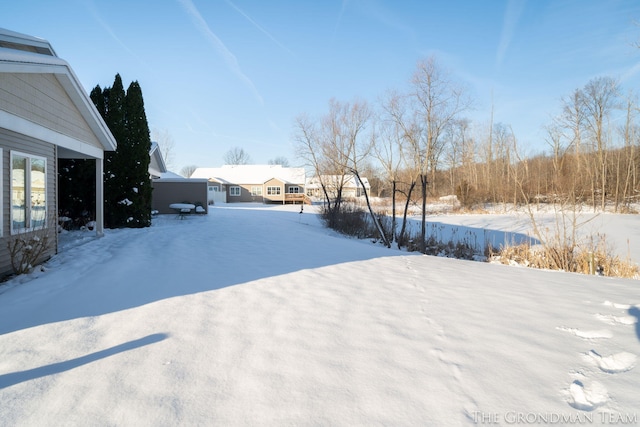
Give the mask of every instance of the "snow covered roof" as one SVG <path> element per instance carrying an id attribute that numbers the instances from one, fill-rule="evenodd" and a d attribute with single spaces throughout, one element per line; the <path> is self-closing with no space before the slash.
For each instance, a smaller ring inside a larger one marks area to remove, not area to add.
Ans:
<path id="1" fill-rule="evenodd" d="M 197 178 L 186 178 L 182 176 L 170 172 L 165 174 L 159 178 L 153 180 L 153 182 L 200 182 L 207 183 L 209 180 L 202 178 L 203 179 Z"/>
<path id="2" fill-rule="evenodd" d="M 321 177 L 315 176 L 306 180 L 305 187 L 308 189 L 321 188 L 321 181 L 327 185 L 336 187 L 340 183 L 342 182 L 344 188 L 355 188 L 362 187 L 357 179 L 354 175 L 321 175 Z M 366 189 L 370 189 L 370 185 L 368 179 L 365 177 L 360 177 Z"/>
<path id="3" fill-rule="evenodd" d="M 225 165 L 219 168 L 197 168 L 190 177 L 193 178 L 202 178 L 213 179 L 224 184 L 262 184 L 271 179 L 277 179 L 288 184 L 293 184 L 304 185 L 306 177 L 305 168 L 286 168 L 279 165 Z"/>
<path id="4" fill-rule="evenodd" d="M 158 180 L 159 179 L 165 180 L 170 179 L 176 180 L 179 179 L 184 180 L 188 180 L 192 178 L 186 178 L 180 175 L 170 171 L 160 173 Z"/>
<path id="5" fill-rule="evenodd" d="M 50 74 L 54 75 L 102 145 L 102 150 L 71 138 L 57 138 L 56 144 L 62 148 L 96 157 L 103 157 L 103 150 L 114 151 L 118 144 L 75 74 L 68 63 L 55 55 L 55 51 L 46 40 L 18 33 L 0 27 L 0 73 L 19 73 Z M 23 133 L 30 123 L 25 120 L 0 110 L 0 127 Z"/>
<path id="6" fill-rule="evenodd" d="M 150 155 L 149 172 L 152 177 L 162 177 L 162 175 L 168 172 L 166 166 L 165 162 L 158 144 L 155 140 L 151 142 Z M 176 174 L 172 174 L 174 175 L 179 176 Z"/>

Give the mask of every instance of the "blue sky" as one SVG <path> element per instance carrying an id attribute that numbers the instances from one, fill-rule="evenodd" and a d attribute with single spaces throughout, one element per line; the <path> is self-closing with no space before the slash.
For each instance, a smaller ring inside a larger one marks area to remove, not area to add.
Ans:
<path id="1" fill-rule="evenodd" d="M 292 141 L 294 117 L 304 113 L 314 116 L 326 113 L 331 97 L 345 103 L 361 98 L 374 104 L 388 89 L 405 90 L 418 60 L 433 55 L 459 81 L 468 86 L 476 108 L 467 115 L 479 126 L 488 123 L 493 104 L 494 121 L 511 126 L 522 148 L 531 155 L 545 149 L 542 127 L 560 110 L 560 99 L 599 75 L 619 78 L 625 91 L 640 90 L 640 49 L 632 45 L 640 40 L 640 3 L 636 0 L 503 0 L 405 0 L 159 0 L 22 0 L 0 5 L 0 27 L 49 40 L 59 56 L 69 62 L 88 93 L 94 86 L 111 86 L 116 73 L 120 73 L 126 88 L 133 79 L 141 83 L 150 129 L 170 135 L 174 142 L 169 166 L 177 173 L 184 166 L 216 167 L 222 165 L 225 152 L 234 147 L 242 147 L 257 164 L 283 155 L 297 166 Z"/>

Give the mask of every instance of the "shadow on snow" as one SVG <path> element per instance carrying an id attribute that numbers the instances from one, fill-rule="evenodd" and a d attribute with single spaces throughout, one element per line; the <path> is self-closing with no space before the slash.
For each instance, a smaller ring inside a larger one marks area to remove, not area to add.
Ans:
<path id="1" fill-rule="evenodd" d="M 19 372 L 4 374 L 0 374 L 0 389 L 6 388 L 20 383 L 39 378 L 60 373 L 118 354 L 148 345 L 159 342 L 167 338 L 167 334 L 160 333 L 154 334 L 135 340 L 124 343 L 113 347 L 73 359 Z"/>
<path id="2" fill-rule="evenodd" d="M 280 277 L 293 272 L 393 256 L 409 256 L 407 252 L 372 244 L 369 240 L 348 239 L 320 226 L 319 216 L 306 210 L 301 215 L 299 206 L 288 210 L 281 207 L 248 204 L 221 206 L 211 209 L 208 215 L 194 216 L 179 221 L 174 215 L 162 215 L 155 219 L 151 228 L 107 230 L 104 237 L 76 246 L 70 245 L 48 263 L 48 270 L 39 277 L 0 293 L 0 335 L 31 327 L 79 318 L 97 316 L 128 309 L 170 298 L 210 291 L 272 277 Z"/>
<path id="3" fill-rule="evenodd" d="M 640 310 L 637 306 L 633 306 L 628 310 L 629 314 L 635 317 L 636 317 L 635 329 L 638 340 L 640 340 Z"/>

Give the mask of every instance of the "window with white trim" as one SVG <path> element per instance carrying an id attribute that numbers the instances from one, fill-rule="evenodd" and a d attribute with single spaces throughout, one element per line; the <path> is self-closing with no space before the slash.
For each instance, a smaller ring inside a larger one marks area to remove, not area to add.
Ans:
<path id="1" fill-rule="evenodd" d="M 280 195 L 281 193 L 281 187 L 277 186 L 268 186 L 267 189 L 267 195 Z"/>
<path id="2" fill-rule="evenodd" d="M 47 183 L 46 158 L 17 152 L 11 152 L 10 170 L 11 178 L 11 232 L 17 232 L 46 226 L 47 211 L 46 206 Z"/>
<path id="3" fill-rule="evenodd" d="M 290 193 L 297 194 L 301 192 L 299 186 L 290 186 L 288 189 L 288 193 Z"/>
<path id="4" fill-rule="evenodd" d="M 241 187 L 239 186 L 229 186 L 229 195 L 232 196 L 240 196 L 241 194 Z"/>
<path id="5" fill-rule="evenodd" d="M 4 176 L 2 165 L 3 162 L 0 161 L 0 194 L 3 198 L 4 197 L 3 186 L 3 174 Z M 4 220 L 3 213 L 4 209 L 0 209 L 0 224 L 4 224 Z M 4 149 L 0 148 L 0 159 L 3 159 L 3 150 Z M 0 226 L 0 237 L 3 236 L 3 226 Z M 3 199 L 1 198 L 0 198 L 1 201 Z"/>
<path id="6" fill-rule="evenodd" d="M 262 186 L 252 186 L 251 189 L 251 195 L 254 196 L 262 196 Z"/>

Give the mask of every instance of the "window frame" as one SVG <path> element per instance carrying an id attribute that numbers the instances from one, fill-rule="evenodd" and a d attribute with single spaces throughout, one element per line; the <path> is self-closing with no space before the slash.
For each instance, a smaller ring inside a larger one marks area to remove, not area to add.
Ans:
<path id="1" fill-rule="evenodd" d="M 3 181 L 4 170 L 3 169 L 3 161 L 0 161 L 0 196 L 2 196 L 0 200 L 4 200 Z M 4 227 L 1 225 L 4 224 L 4 209 L 0 209 L 0 237 L 4 237 Z M 0 160 L 4 158 L 3 155 L 3 149 L 4 148 L 0 147 Z M 11 201 L 8 202 L 11 204 Z"/>
<path id="2" fill-rule="evenodd" d="M 229 195 L 233 197 L 240 197 L 242 192 L 242 190 L 240 186 L 229 186 Z M 236 193 L 237 191 L 237 195 Z"/>
<path id="3" fill-rule="evenodd" d="M 267 186 L 267 195 L 270 196 L 280 196 L 282 192 L 282 187 L 280 186 Z M 278 190 L 276 191 L 273 190 Z"/>
<path id="4" fill-rule="evenodd" d="M 10 183 L 10 191 L 9 200 L 10 208 L 9 212 L 10 218 L 9 222 L 11 235 L 23 233 L 37 229 L 44 229 L 48 227 L 48 173 L 47 157 L 12 150 L 10 153 L 9 165 Z M 23 199 L 24 205 L 24 226 L 16 226 L 14 222 L 14 178 L 16 178 L 13 164 L 16 157 L 25 158 Z M 44 197 L 43 204 L 43 217 L 39 220 L 34 218 L 34 207 L 33 198 L 34 194 L 33 189 L 34 179 L 32 175 L 34 171 L 33 166 L 34 160 L 43 162 L 43 184 L 42 193 Z M 34 225 L 33 222 L 42 222 Z"/>

